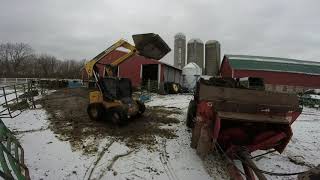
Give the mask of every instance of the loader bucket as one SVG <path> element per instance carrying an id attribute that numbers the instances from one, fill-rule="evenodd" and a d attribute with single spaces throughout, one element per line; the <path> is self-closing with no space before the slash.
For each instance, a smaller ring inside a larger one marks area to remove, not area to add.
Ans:
<path id="1" fill-rule="evenodd" d="M 132 36 L 133 40 L 135 44 L 136 49 L 139 51 L 139 55 L 149 58 L 157 60 L 159 60 L 165 56 L 165 55 L 171 51 L 170 47 L 169 47 L 163 39 L 157 34 L 152 33 L 148 33 L 146 34 L 137 34 Z"/>

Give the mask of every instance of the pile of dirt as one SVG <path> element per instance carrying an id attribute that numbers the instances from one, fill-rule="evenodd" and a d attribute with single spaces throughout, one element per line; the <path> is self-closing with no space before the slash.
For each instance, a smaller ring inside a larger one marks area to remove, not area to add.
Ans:
<path id="1" fill-rule="evenodd" d="M 141 146 L 145 146 L 150 150 L 156 149 L 156 137 L 173 138 L 177 137 L 174 130 L 164 127 L 181 122 L 177 119 L 167 117 L 173 114 L 181 113 L 176 109 L 166 109 L 162 107 L 147 107 L 147 109 L 143 116 L 137 119 L 131 120 L 127 126 L 119 127 L 107 122 L 99 122 L 90 120 L 86 111 L 88 103 L 88 96 L 89 90 L 85 88 L 76 88 L 72 89 L 61 89 L 41 99 L 40 103 L 49 115 L 50 127 L 60 140 L 69 141 L 73 149 L 82 149 L 84 153 L 95 153 L 98 149 L 98 145 L 100 140 L 108 136 L 126 143 L 129 147 L 136 148 Z"/>

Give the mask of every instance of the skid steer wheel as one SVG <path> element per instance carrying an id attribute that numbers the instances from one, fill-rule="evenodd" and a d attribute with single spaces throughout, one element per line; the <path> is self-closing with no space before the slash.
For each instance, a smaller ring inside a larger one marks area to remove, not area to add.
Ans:
<path id="1" fill-rule="evenodd" d="M 91 120 L 98 121 L 102 120 L 103 118 L 104 112 L 104 108 L 102 104 L 98 103 L 91 103 L 93 104 L 89 104 L 87 108 L 87 112 Z"/>
<path id="2" fill-rule="evenodd" d="M 139 110 L 138 114 L 136 115 L 140 116 L 145 112 L 146 108 L 144 104 L 145 103 L 140 102 L 142 101 L 137 100 L 136 102 L 138 106 Z"/>
<path id="3" fill-rule="evenodd" d="M 196 115 L 196 104 L 194 100 L 191 100 L 189 104 L 187 114 L 187 118 L 186 123 L 187 127 L 192 128 L 194 127 L 194 119 Z"/>
<path id="4" fill-rule="evenodd" d="M 112 123 L 118 125 L 123 125 L 127 124 L 128 119 L 127 114 L 121 107 L 114 107 L 109 110 L 109 118 Z"/>

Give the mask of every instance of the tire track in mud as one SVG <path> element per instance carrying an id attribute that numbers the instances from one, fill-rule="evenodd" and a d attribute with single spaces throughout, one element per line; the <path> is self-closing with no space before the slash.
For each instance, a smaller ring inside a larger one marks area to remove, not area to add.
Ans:
<path id="1" fill-rule="evenodd" d="M 159 167 L 155 167 L 154 162 L 149 158 L 135 154 L 135 156 L 125 160 L 130 163 L 128 163 L 128 165 L 129 168 L 125 171 L 120 172 L 118 173 L 126 177 L 124 178 L 127 179 L 139 179 L 144 180 L 151 179 L 155 179 L 155 176 L 161 175 L 159 174 L 164 172 L 163 171 L 159 171 L 158 168 Z"/>
<path id="2" fill-rule="evenodd" d="M 98 155 L 96 161 L 92 163 L 86 171 L 83 179 L 85 179 L 86 176 L 89 171 L 89 169 L 91 169 L 89 175 L 87 179 L 90 180 L 93 173 L 99 162 L 105 153 L 111 146 L 115 141 L 116 140 L 111 140 L 106 146 Z"/>
<path id="3" fill-rule="evenodd" d="M 167 152 L 166 149 L 166 139 L 162 139 L 161 143 L 160 156 L 160 160 L 164 169 L 164 170 L 167 175 L 169 179 L 170 180 L 179 180 L 179 179 L 174 170 L 168 158 L 169 157 Z"/>
<path id="4" fill-rule="evenodd" d="M 117 174 L 117 170 L 116 172 L 113 168 L 114 163 L 120 158 L 127 156 L 134 152 L 134 150 L 130 150 L 126 152 L 127 153 L 115 155 L 111 160 L 111 161 L 106 168 L 102 169 L 98 178 L 94 178 L 100 180 L 105 176 L 105 175 L 107 171 L 112 171 Z"/>

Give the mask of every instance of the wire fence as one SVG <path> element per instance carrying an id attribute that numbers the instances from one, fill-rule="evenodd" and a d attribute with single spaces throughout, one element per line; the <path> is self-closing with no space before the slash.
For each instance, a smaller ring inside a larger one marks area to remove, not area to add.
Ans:
<path id="1" fill-rule="evenodd" d="M 74 81 L 81 82 L 82 84 L 82 80 L 80 79 L 65 79 L 49 78 L 0 78 L 0 87 L 1 85 L 3 86 L 7 85 L 20 84 L 27 83 L 31 81 L 37 81 L 35 82 L 42 81 L 66 81 L 70 82 Z"/>
<path id="2" fill-rule="evenodd" d="M 14 135 L 5 125 L 1 119 L 4 118 L 13 118 L 17 116 L 26 110 L 31 108 L 35 108 L 35 96 L 39 95 L 39 92 L 45 93 L 44 86 L 41 86 L 39 82 L 33 81 L 29 81 L 26 83 L 19 83 L 0 87 L 0 151 L 0 176 L 4 179 L 8 179 L 29 180 L 30 178 L 28 169 L 24 162 L 24 151 L 21 145 Z"/>
<path id="3" fill-rule="evenodd" d="M 36 108 L 35 100 L 38 95 L 43 94 L 47 94 L 48 90 L 53 89 L 64 88 L 68 87 L 71 88 L 78 87 L 82 85 L 81 81 L 77 80 L 55 79 L 49 79 L 13 78 L 12 84 L 8 82 L 8 79 L 5 79 L 6 85 L 0 87 L 0 178 L 7 179 L 29 180 L 30 178 L 28 169 L 24 162 L 24 151 L 21 145 L 14 135 L 5 125 L 1 119 L 4 118 L 14 118 L 21 114 L 24 111 L 28 109 Z"/>
<path id="4" fill-rule="evenodd" d="M 39 93 L 38 88 L 35 83 L 30 82 L 29 83 L 17 84 L 10 85 L 1 87 L 0 92 L 0 118 L 13 118 L 17 116 L 27 109 L 30 108 L 35 108 L 34 97 L 38 95 Z"/>

